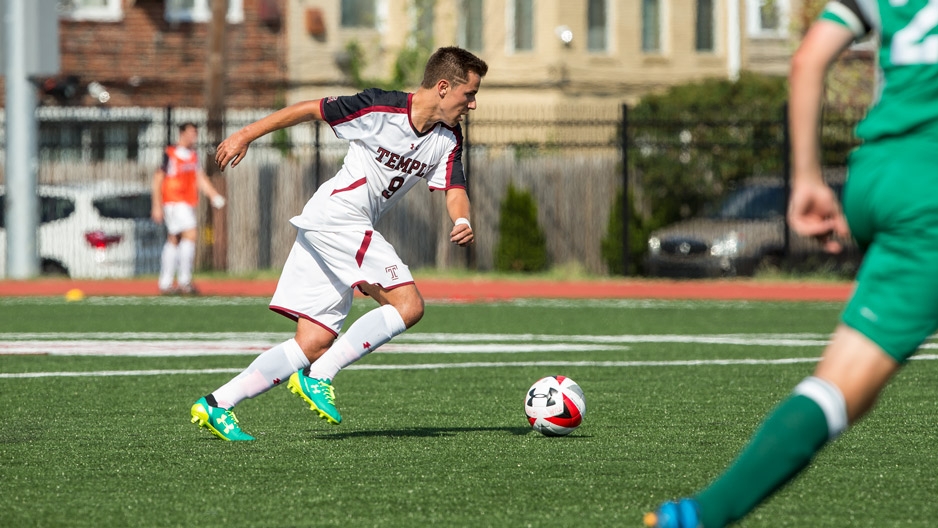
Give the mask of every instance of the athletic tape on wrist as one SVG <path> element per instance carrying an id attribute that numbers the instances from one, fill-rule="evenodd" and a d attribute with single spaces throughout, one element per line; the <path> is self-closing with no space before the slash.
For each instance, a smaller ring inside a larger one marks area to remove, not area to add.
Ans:
<path id="1" fill-rule="evenodd" d="M 469 226 L 471 230 L 471 225 L 468 219 L 463 217 L 462 217 L 455 219 L 454 226 L 462 225 L 463 224 Z"/>

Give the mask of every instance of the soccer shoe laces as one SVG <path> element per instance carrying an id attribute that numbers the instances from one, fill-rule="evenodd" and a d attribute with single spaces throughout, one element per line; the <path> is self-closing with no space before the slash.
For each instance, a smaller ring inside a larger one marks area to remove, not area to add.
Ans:
<path id="1" fill-rule="evenodd" d="M 321 388 L 328 403 L 334 406 L 335 400 L 335 391 L 333 386 L 329 382 L 321 379 L 318 383 L 318 387 Z"/>
<path id="2" fill-rule="evenodd" d="M 225 414 L 228 415 L 235 424 L 239 424 L 239 421 L 236 416 L 233 410 L 229 409 L 225 409 Z"/>

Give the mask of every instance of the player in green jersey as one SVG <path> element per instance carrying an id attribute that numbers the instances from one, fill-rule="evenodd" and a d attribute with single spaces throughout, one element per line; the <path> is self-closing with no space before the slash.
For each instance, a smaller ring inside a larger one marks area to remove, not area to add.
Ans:
<path id="1" fill-rule="evenodd" d="M 806 467 L 819 450 L 868 412 L 888 381 L 938 326 L 938 155 L 938 3 L 927 0 L 833 0 L 807 32 L 791 63 L 789 120 L 792 134 L 793 178 L 789 217 L 792 228 L 802 235 L 818 237 L 832 252 L 841 250 L 841 241 L 852 234 L 866 251 L 853 294 L 814 373 L 795 388 L 791 396 L 772 411 L 733 464 L 711 484 L 689 498 L 667 503 L 645 517 L 645 525 L 660 528 L 719 528 L 742 518 Z M 822 177 L 818 133 L 826 72 L 842 51 L 856 39 L 872 31 L 879 33 L 880 94 L 856 132 L 863 144 L 851 155 L 842 208 Z"/>

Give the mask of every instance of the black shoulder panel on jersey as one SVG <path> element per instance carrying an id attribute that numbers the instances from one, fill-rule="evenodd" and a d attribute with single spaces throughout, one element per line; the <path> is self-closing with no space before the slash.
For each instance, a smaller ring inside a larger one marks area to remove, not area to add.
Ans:
<path id="1" fill-rule="evenodd" d="M 448 186 L 462 186 L 468 188 L 468 183 L 461 159 L 462 155 L 463 136 L 461 126 L 457 123 L 455 127 L 442 126 L 450 130 L 454 133 L 456 140 L 456 145 L 451 156 L 451 161 L 452 165 L 450 174 L 448 178 Z"/>
<path id="2" fill-rule="evenodd" d="M 371 88 L 350 96 L 328 97 L 322 103 L 323 118 L 331 125 L 350 120 L 372 111 L 379 111 L 391 109 L 402 109 L 406 111 L 408 98 L 406 93 L 397 91 L 386 91 L 375 88 Z"/>
<path id="3" fill-rule="evenodd" d="M 862 23 L 865 33 L 869 33 L 873 28 L 867 16 L 860 7 L 857 0 L 833 0 L 843 5 L 857 16 Z"/>

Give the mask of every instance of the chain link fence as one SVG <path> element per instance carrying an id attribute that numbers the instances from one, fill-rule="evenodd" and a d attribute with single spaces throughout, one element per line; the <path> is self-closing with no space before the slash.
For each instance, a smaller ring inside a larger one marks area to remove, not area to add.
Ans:
<path id="1" fill-rule="evenodd" d="M 500 205 L 510 185 L 532 194 L 538 206 L 537 221 L 545 234 L 550 264 L 598 275 L 617 273 L 686 276 L 751 274 L 759 265 L 807 258 L 793 242 L 783 216 L 787 192 L 787 136 L 783 108 L 769 116 L 747 116 L 738 111 L 729 117 L 634 115 L 626 107 L 611 116 L 607 109 L 572 108 L 565 112 L 554 109 L 525 116 L 491 116 L 464 122 L 463 162 L 467 170 L 477 243 L 469 249 L 455 247 L 447 241 L 451 226 L 442 194 L 415 189 L 376 226 L 412 268 L 492 270 L 499 235 Z M 214 154 L 203 109 L 176 108 L 98 109 L 43 106 L 38 113 L 40 123 L 39 178 L 43 221 L 38 234 L 43 270 L 81 277 L 127 276 L 156 273 L 165 234 L 149 220 L 149 184 L 165 146 L 175 140 L 179 124 L 190 121 L 200 126 L 199 153 L 211 175 Z M 348 147 L 324 123 L 307 123 L 260 138 L 252 145 L 245 161 L 213 179 L 229 200 L 225 210 L 213 212 L 204 199 L 200 206 L 199 267 L 243 274 L 282 266 L 296 234 L 289 222 L 320 184 L 338 172 Z M 854 144 L 852 129 L 860 113 L 849 119 L 827 122 L 823 133 L 828 171 L 842 183 L 846 153 Z M 249 111 L 228 111 L 222 132 L 226 135 L 271 112 L 272 108 Z M 761 248 L 756 263 L 747 260 L 760 243 L 752 227 L 769 221 L 772 240 L 781 238 L 781 247 Z M 700 219 L 739 216 L 719 227 L 701 224 Z M 772 189 L 761 201 L 747 194 L 760 185 Z M 627 187 L 629 199 L 624 207 L 620 194 Z M 105 243 L 106 236 L 122 237 L 120 242 Z"/>

